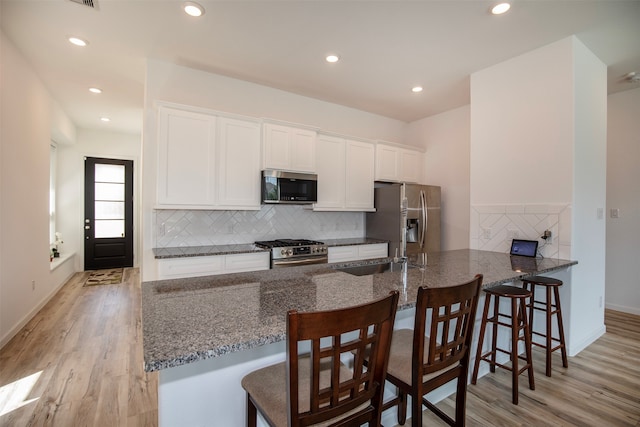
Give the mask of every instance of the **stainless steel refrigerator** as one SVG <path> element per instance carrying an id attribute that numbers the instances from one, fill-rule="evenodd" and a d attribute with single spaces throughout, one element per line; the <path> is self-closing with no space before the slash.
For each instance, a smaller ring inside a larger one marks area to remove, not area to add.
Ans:
<path id="1" fill-rule="evenodd" d="M 406 255 L 411 260 L 420 263 L 426 253 L 440 251 L 441 243 L 441 188 L 437 186 L 410 184 L 377 184 L 374 194 L 374 201 L 376 212 L 366 213 L 366 237 L 389 240 L 389 256 L 395 256 L 396 252 L 400 256 Z M 406 254 L 402 252 L 406 243 Z"/>

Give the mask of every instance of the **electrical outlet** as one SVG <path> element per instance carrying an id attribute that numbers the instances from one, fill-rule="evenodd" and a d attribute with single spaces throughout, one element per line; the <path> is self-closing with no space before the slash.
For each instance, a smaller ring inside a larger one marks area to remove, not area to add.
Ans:
<path id="1" fill-rule="evenodd" d="M 610 210 L 610 217 L 613 218 L 619 218 L 619 209 L 617 208 L 613 208 L 611 209 Z"/>
<path id="2" fill-rule="evenodd" d="M 491 229 L 489 228 L 482 228 L 482 238 L 485 239 L 491 239 Z"/>

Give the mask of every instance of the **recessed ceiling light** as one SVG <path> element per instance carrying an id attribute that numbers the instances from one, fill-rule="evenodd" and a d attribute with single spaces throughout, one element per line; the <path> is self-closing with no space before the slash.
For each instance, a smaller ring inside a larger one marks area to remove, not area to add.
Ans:
<path id="1" fill-rule="evenodd" d="M 189 15 L 194 17 L 198 17 L 204 14 L 205 11 L 203 7 L 197 3 L 189 1 L 188 1 L 184 3 L 184 11 Z"/>
<path id="2" fill-rule="evenodd" d="M 90 86 L 89 91 L 93 93 L 98 94 L 102 93 L 102 90 L 99 88 L 95 87 L 91 87 Z"/>
<path id="3" fill-rule="evenodd" d="M 503 14 L 509 10 L 511 6 L 510 3 L 503 2 L 505 3 L 500 3 L 496 5 L 491 9 L 491 13 L 495 15 Z"/>
<path id="4" fill-rule="evenodd" d="M 326 58 L 325 58 L 327 62 L 332 63 L 338 62 L 340 58 L 338 57 L 340 56 L 333 54 L 329 54 L 331 55 L 326 56 Z"/>
<path id="5" fill-rule="evenodd" d="M 106 117 L 101 117 L 101 119 L 100 120 L 104 122 L 109 122 L 111 121 L 110 118 Z"/>
<path id="6" fill-rule="evenodd" d="M 412 92 L 417 93 L 424 91 L 422 90 L 424 89 L 420 86 L 416 86 L 412 88 Z"/>
<path id="7" fill-rule="evenodd" d="M 80 38 L 76 37 L 69 37 L 68 40 L 71 43 L 77 46 L 79 46 L 83 47 L 88 45 L 88 42 Z"/>

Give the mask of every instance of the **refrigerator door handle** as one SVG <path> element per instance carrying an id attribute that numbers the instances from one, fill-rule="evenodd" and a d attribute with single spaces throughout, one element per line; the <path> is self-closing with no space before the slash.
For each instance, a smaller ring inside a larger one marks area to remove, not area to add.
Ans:
<path id="1" fill-rule="evenodd" d="M 422 221 L 422 228 L 420 236 L 420 249 L 424 248 L 427 226 L 428 215 L 426 197 L 424 190 L 420 190 L 420 206 Z"/>

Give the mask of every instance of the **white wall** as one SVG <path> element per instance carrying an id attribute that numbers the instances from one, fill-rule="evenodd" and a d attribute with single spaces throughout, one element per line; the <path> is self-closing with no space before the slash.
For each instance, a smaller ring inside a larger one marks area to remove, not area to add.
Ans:
<path id="1" fill-rule="evenodd" d="M 572 329 L 568 342 L 570 352 L 574 354 L 587 346 L 605 332 L 604 319 L 605 274 L 606 266 L 606 223 L 603 217 L 598 217 L 598 211 L 606 208 L 606 162 L 607 94 L 607 67 L 574 36 L 572 40 L 574 93 L 573 186 L 571 257 L 579 261 L 579 265 L 572 269 L 571 285 L 570 290 L 570 300 L 569 323 Z"/>
<path id="2" fill-rule="evenodd" d="M 138 266 L 140 247 L 139 237 L 140 223 L 140 212 L 141 166 L 140 162 L 141 142 L 141 136 L 115 132 L 78 129 L 76 144 L 58 145 L 57 208 L 58 214 L 58 227 L 64 238 L 63 251 L 76 253 L 75 260 L 76 271 L 84 271 L 84 157 L 91 157 L 134 160 L 134 266 Z"/>
<path id="3" fill-rule="evenodd" d="M 640 188 L 640 169 L 637 164 L 640 157 L 640 88 L 612 94 L 608 98 L 608 134 L 607 157 L 607 209 L 618 209 L 620 213 L 617 219 L 607 216 L 606 257 L 606 307 L 612 309 L 640 315 L 640 271 L 637 264 L 640 259 Z M 604 214 L 610 214 L 608 210 Z"/>
<path id="4" fill-rule="evenodd" d="M 0 33 L 0 50 L 2 54 L 0 65 L 0 169 L 0 345 L 4 345 L 39 309 L 57 290 L 67 277 L 60 282 L 51 280 L 49 256 L 49 149 L 52 132 L 60 118 L 60 111 L 55 112 L 59 119 L 53 118 L 53 112 L 56 108 L 50 95 L 30 66 L 4 34 Z"/>
<path id="5" fill-rule="evenodd" d="M 606 66 L 587 50 L 577 38 L 572 36 L 475 73 L 471 77 L 471 226 L 470 247 L 484 249 L 494 237 L 486 235 L 486 230 L 507 230 L 518 222 L 539 221 L 542 228 L 531 227 L 532 232 L 538 233 L 557 221 L 555 239 L 559 239 L 558 257 L 576 259 L 581 263 L 572 269 L 571 286 L 563 286 L 563 307 L 565 320 L 571 333 L 567 338 L 570 353 L 575 354 L 604 331 L 603 314 L 600 298 L 604 292 L 604 222 L 596 218 L 597 207 L 604 206 L 606 160 Z M 506 232 L 501 238 L 505 242 L 509 236 Z"/>
<path id="6" fill-rule="evenodd" d="M 470 177 L 470 106 L 468 105 L 453 110 L 410 123 L 407 128 L 407 141 L 426 149 L 425 160 L 425 183 L 431 185 L 437 185 L 442 187 L 442 201 L 441 232 L 442 250 L 465 249 L 469 247 Z"/>
<path id="7" fill-rule="evenodd" d="M 143 230 L 141 272 L 143 281 L 155 278 L 156 262 L 152 252 L 153 244 L 153 209 L 155 204 L 156 190 L 156 101 L 165 101 L 254 117 L 276 119 L 299 124 L 314 126 L 326 131 L 339 133 L 350 136 L 403 143 L 406 124 L 400 121 L 255 84 L 155 60 L 148 60 L 145 93 L 145 111 L 143 135 L 143 189 L 142 224 Z"/>

